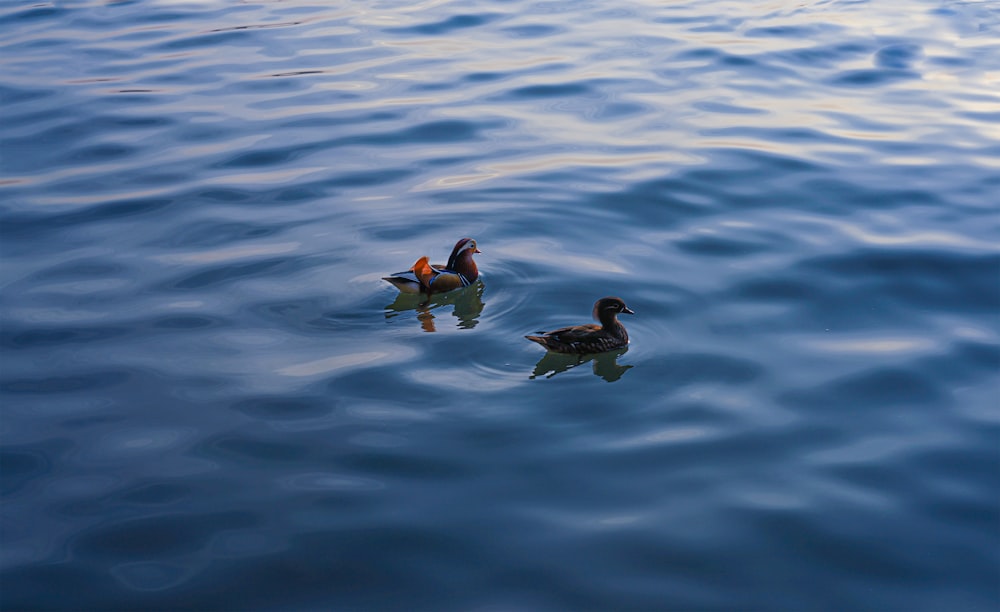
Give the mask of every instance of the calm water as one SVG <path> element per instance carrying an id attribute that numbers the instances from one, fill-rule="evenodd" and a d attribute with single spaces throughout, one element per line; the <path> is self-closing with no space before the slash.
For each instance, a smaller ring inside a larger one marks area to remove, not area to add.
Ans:
<path id="1" fill-rule="evenodd" d="M 698 2 L 478 1 L 372 2 L 8 2 L 0 6 L 0 146 L 2 535 L 0 605 L 3 609 L 392 610 L 997 610 L 1000 600 L 1000 9 L 995 3 L 939 1 Z M 588 321 L 594 299 L 615 293 L 632 307 L 630 349 L 582 361 L 552 357 L 521 337 L 536 330 Z M 421 307 L 379 279 L 426 254 L 439 261 L 463 235 L 479 240 L 483 283 Z"/>

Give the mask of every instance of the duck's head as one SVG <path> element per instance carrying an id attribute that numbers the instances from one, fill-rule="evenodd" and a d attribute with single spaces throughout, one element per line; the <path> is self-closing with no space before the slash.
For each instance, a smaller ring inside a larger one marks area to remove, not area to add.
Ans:
<path id="1" fill-rule="evenodd" d="M 477 248 L 477 244 L 475 240 L 471 238 L 461 238 L 456 244 L 453 250 L 453 257 L 465 251 L 469 251 L 474 254 L 481 253 L 481 251 Z"/>
<path id="2" fill-rule="evenodd" d="M 450 256 L 447 266 L 450 269 L 454 269 L 456 263 L 460 258 L 467 257 L 471 258 L 473 254 L 477 254 L 482 252 L 477 248 L 477 242 L 471 238 L 462 238 L 456 243 Z"/>
<path id="3" fill-rule="evenodd" d="M 624 301 L 620 298 L 612 296 L 599 299 L 594 305 L 593 314 L 594 319 L 601 320 L 608 318 L 613 318 L 619 314 L 634 314 L 634 311 L 628 308 Z"/>

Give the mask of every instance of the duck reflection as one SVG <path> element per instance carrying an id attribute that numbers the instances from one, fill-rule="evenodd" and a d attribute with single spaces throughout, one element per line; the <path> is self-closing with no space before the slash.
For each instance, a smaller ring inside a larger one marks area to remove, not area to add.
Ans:
<path id="1" fill-rule="evenodd" d="M 596 354 L 579 355 L 547 352 L 536 365 L 529 379 L 541 377 L 549 378 L 586 363 L 592 363 L 594 375 L 598 376 L 608 382 L 614 382 L 620 379 L 632 365 L 619 365 L 616 360 L 628 351 L 628 347 L 617 350 Z"/>
<path id="2" fill-rule="evenodd" d="M 485 288 L 482 280 L 477 280 L 474 284 L 465 289 L 439 294 L 435 294 L 429 298 L 422 294 L 399 293 L 394 302 L 385 307 L 385 316 L 387 320 L 394 318 L 405 312 L 415 311 L 417 319 L 425 332 L 437 332 L 435 321 L 436 317 L 433 311 L 445 306 L 454 306 L 452 313 L 458 320 L 458 327 L 464 329 L 472 329 L 479 323 L 478 319 L 485 306 L 482 297 Z"/>

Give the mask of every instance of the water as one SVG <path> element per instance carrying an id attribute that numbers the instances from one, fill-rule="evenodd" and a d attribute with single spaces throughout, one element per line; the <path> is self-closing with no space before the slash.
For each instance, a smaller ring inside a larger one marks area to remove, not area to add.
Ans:
<path id="1" fill-rule="evenodd" d="M 2 295 L 2 534 L 0 606 L 6 609 L 390 610 L 994 610 L 1000 607 L 1000 253 L 997 210 L 1000 164 L 1000 10 L 991 2 L 489 2 L 81 2 L 8 2 L 0 8 L 0 240 Z M 630 349 L 581 361 L 546 355 L 523 334 L 588 321 L 592 303 L 603 295 L 621 295 L 632 309 Z M 479 240 L 482 284 L 421 306 L 379 279 L 427 255 L 439 261 L 463 235 Z"/>

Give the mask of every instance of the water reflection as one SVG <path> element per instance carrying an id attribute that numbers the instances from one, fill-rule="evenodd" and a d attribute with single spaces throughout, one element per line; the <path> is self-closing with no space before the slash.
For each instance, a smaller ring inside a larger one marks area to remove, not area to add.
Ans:
<path id="1" fill-rule="evenodd" d="M 393 319 L 403 313 L 415 311 L 423 332 L 436 332 L 434 311 L 444 306 L 454 305 L 452 313 L 459 321 L 457 326 L 462 329 L 472 329 L 479 323 L 478 319 L 485 306 L 482 297 L 485 287 L 480 279 L 467 288 L 442 294 L 435 294 L 429 299 L 423 295 L 399 293 L 394 302 L 385 307 L 385 316 L 387 320 Z"/>
<path id="2" fill-rule="evenodd" d="M 614 382 L 620 379 L 632 365 L 619 365 L 616 360 L 628 351 L 628 347 L 621 349 L 598 354 L 582 355 L 576 355 L 547 352 L 536 365 L 529 379 L 533 379 L 542 376 L 549 378 L 586 363 L 592 362 L 594 375 L 598 376 L 608 382 Z"/>

